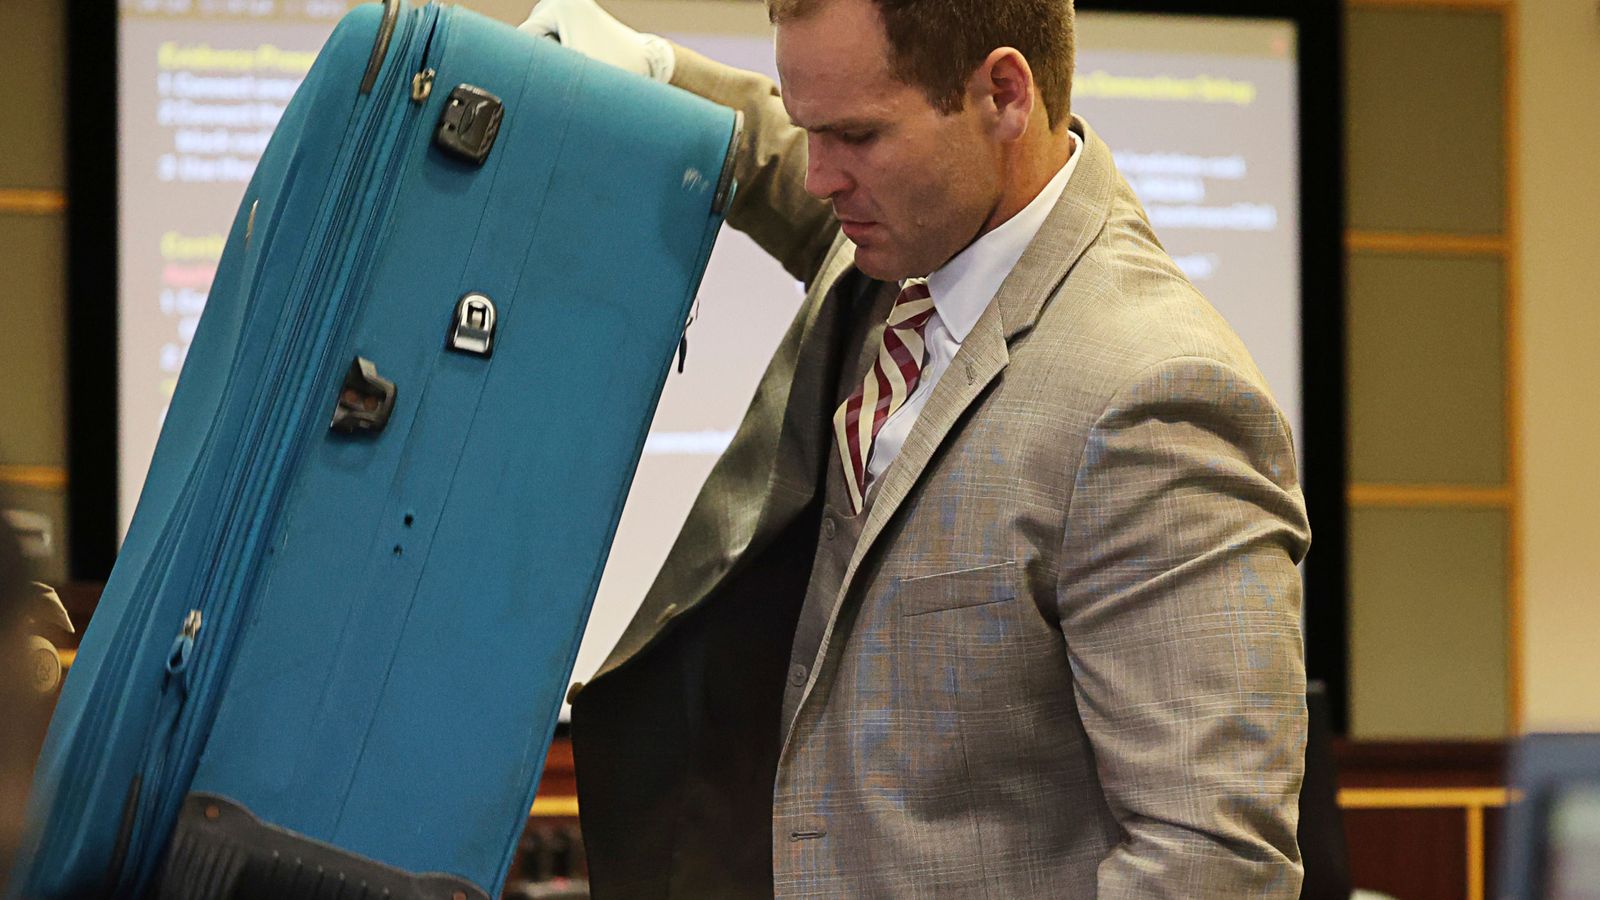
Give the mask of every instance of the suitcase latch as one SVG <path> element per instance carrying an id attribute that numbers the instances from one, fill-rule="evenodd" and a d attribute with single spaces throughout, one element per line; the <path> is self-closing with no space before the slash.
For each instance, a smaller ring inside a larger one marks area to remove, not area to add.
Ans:
<path id="1" fill-rule="evenodd" d="M 443 107 L 435 135 L 435 142 L 443 149 L 461 158 L 481 166 L 491 151 L 501 125 L 504 109 L 501 99 L 480 88 L 467 84 L 461 84 L 453 89 Z"/>
<path id="2" fill-rule="evenodd" d="M 330 426 L 331 430 L 342 434 L 379 433 L 385 428 L 393 409 L 397 392 L 395 384 L 379 376 L 373 363 L 365 358 L 355 357 L 346 375 Z"/>
<path id="3" fill-rule="evenodd" d="M 458 352 L 473 354 L 486 357 L 491 355 L 497 316 L 496 309 L 491 299 L 482 293 L 468 292 L 458 302 L 448 341 L 449 348 Z"/>

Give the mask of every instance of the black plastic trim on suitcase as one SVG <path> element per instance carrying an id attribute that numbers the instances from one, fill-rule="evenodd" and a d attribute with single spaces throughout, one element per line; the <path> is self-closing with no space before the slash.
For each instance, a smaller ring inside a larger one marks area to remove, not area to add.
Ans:
<path id="1" fill-rule="evenodd" d="M 400 0 L 384 0 L 384 11 L 375 40 L 374 46 L 360 88 L 360 93 L 364 95 L 369 94 L 379 74 L 395 29 L 402 4 Z"/>
<path id="2" fill-rule="evenodd" d="M 330 427 L 333 431 L 346 434 L 369 433 L 376 434 L 386 427 L 393 410 L 397 393 L 395 384 L 379 375 L 375 365 L 370 361 L 359 356 L 354 359 L 342 385 Z"/>
<path id="3" fill-rule="evenodd" d="M 315 900 L 489 900 L 484 891 L 466 879 L 442 873 L 412 874 L 261 821 L 242 806 L 221 796 L 193 792 L 187 796 L 153 896 L 159 900 L 279 900 L 292 897 Z"/>
<path id="4" fill-rule="evenodd" d="M 142 774 L 135 773 L 132 778 L 123 805 L 117 837 L 105 876 L 105 893 L 112 893 L 121 875 L 131 841 L 135 816 L 142 787 Z"/>

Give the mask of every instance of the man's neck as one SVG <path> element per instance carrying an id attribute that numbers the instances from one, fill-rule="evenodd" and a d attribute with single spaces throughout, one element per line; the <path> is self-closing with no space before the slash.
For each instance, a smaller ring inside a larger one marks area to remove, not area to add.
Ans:
<path id="1" fill-rule="evenodd" d="M 1000 226 L 1030 204 L 1071 159 L 1074 143 L 1066 122 L 1052 131 L 1040 120 L 1038 130 L 1033 129 L 1013 146 L 1004 163 L 1007 169 L 1004 188 L 994 208 L 974 240 Z"/>

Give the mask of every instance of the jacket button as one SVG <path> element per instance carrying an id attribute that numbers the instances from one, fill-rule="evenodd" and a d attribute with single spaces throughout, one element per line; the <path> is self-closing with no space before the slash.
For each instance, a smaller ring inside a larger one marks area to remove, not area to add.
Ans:
<path id="1" fill-rule="evenodd" d="M 806 666 L 797 663 L 791 666 L 789 677 L 789 682 L 792 686 L 799 687 L 803 687 L 806 682 L 808 674 L 808 670 Z"/>
<path id="2" fill-rule="evenodd" d="M 571 684 L 565 698 L 567 704 L 571 705 L 584 687 L 584 683 L 580 681 Z"/>
<path id="3" fill-rule="evenodd" d="M 837 528 L 835 521 L 832 516 L 824 516 L 822 524 L 822 533 L 824 540 L 831 540 L 836 536 Z"/>

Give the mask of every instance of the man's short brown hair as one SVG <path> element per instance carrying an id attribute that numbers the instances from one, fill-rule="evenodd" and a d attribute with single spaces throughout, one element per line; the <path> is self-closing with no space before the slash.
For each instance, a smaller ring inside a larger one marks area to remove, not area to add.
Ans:
<path id="1" fill-rule="evenodd" d="M 948 114 L 962 109 L 967 80 L 994 49 L 1004 46 L 1015 48 L 1028 60 L 1053 129 L 1068 119 L 1074 59 L 1073 0 L 870 0 L 880 13 L 892 54 L 891 71 L 902 81 L 923 89 L 935 107 Z M 809 15 L 833 0 L 767 0 L 770 20 L 775 24 Z"/>

